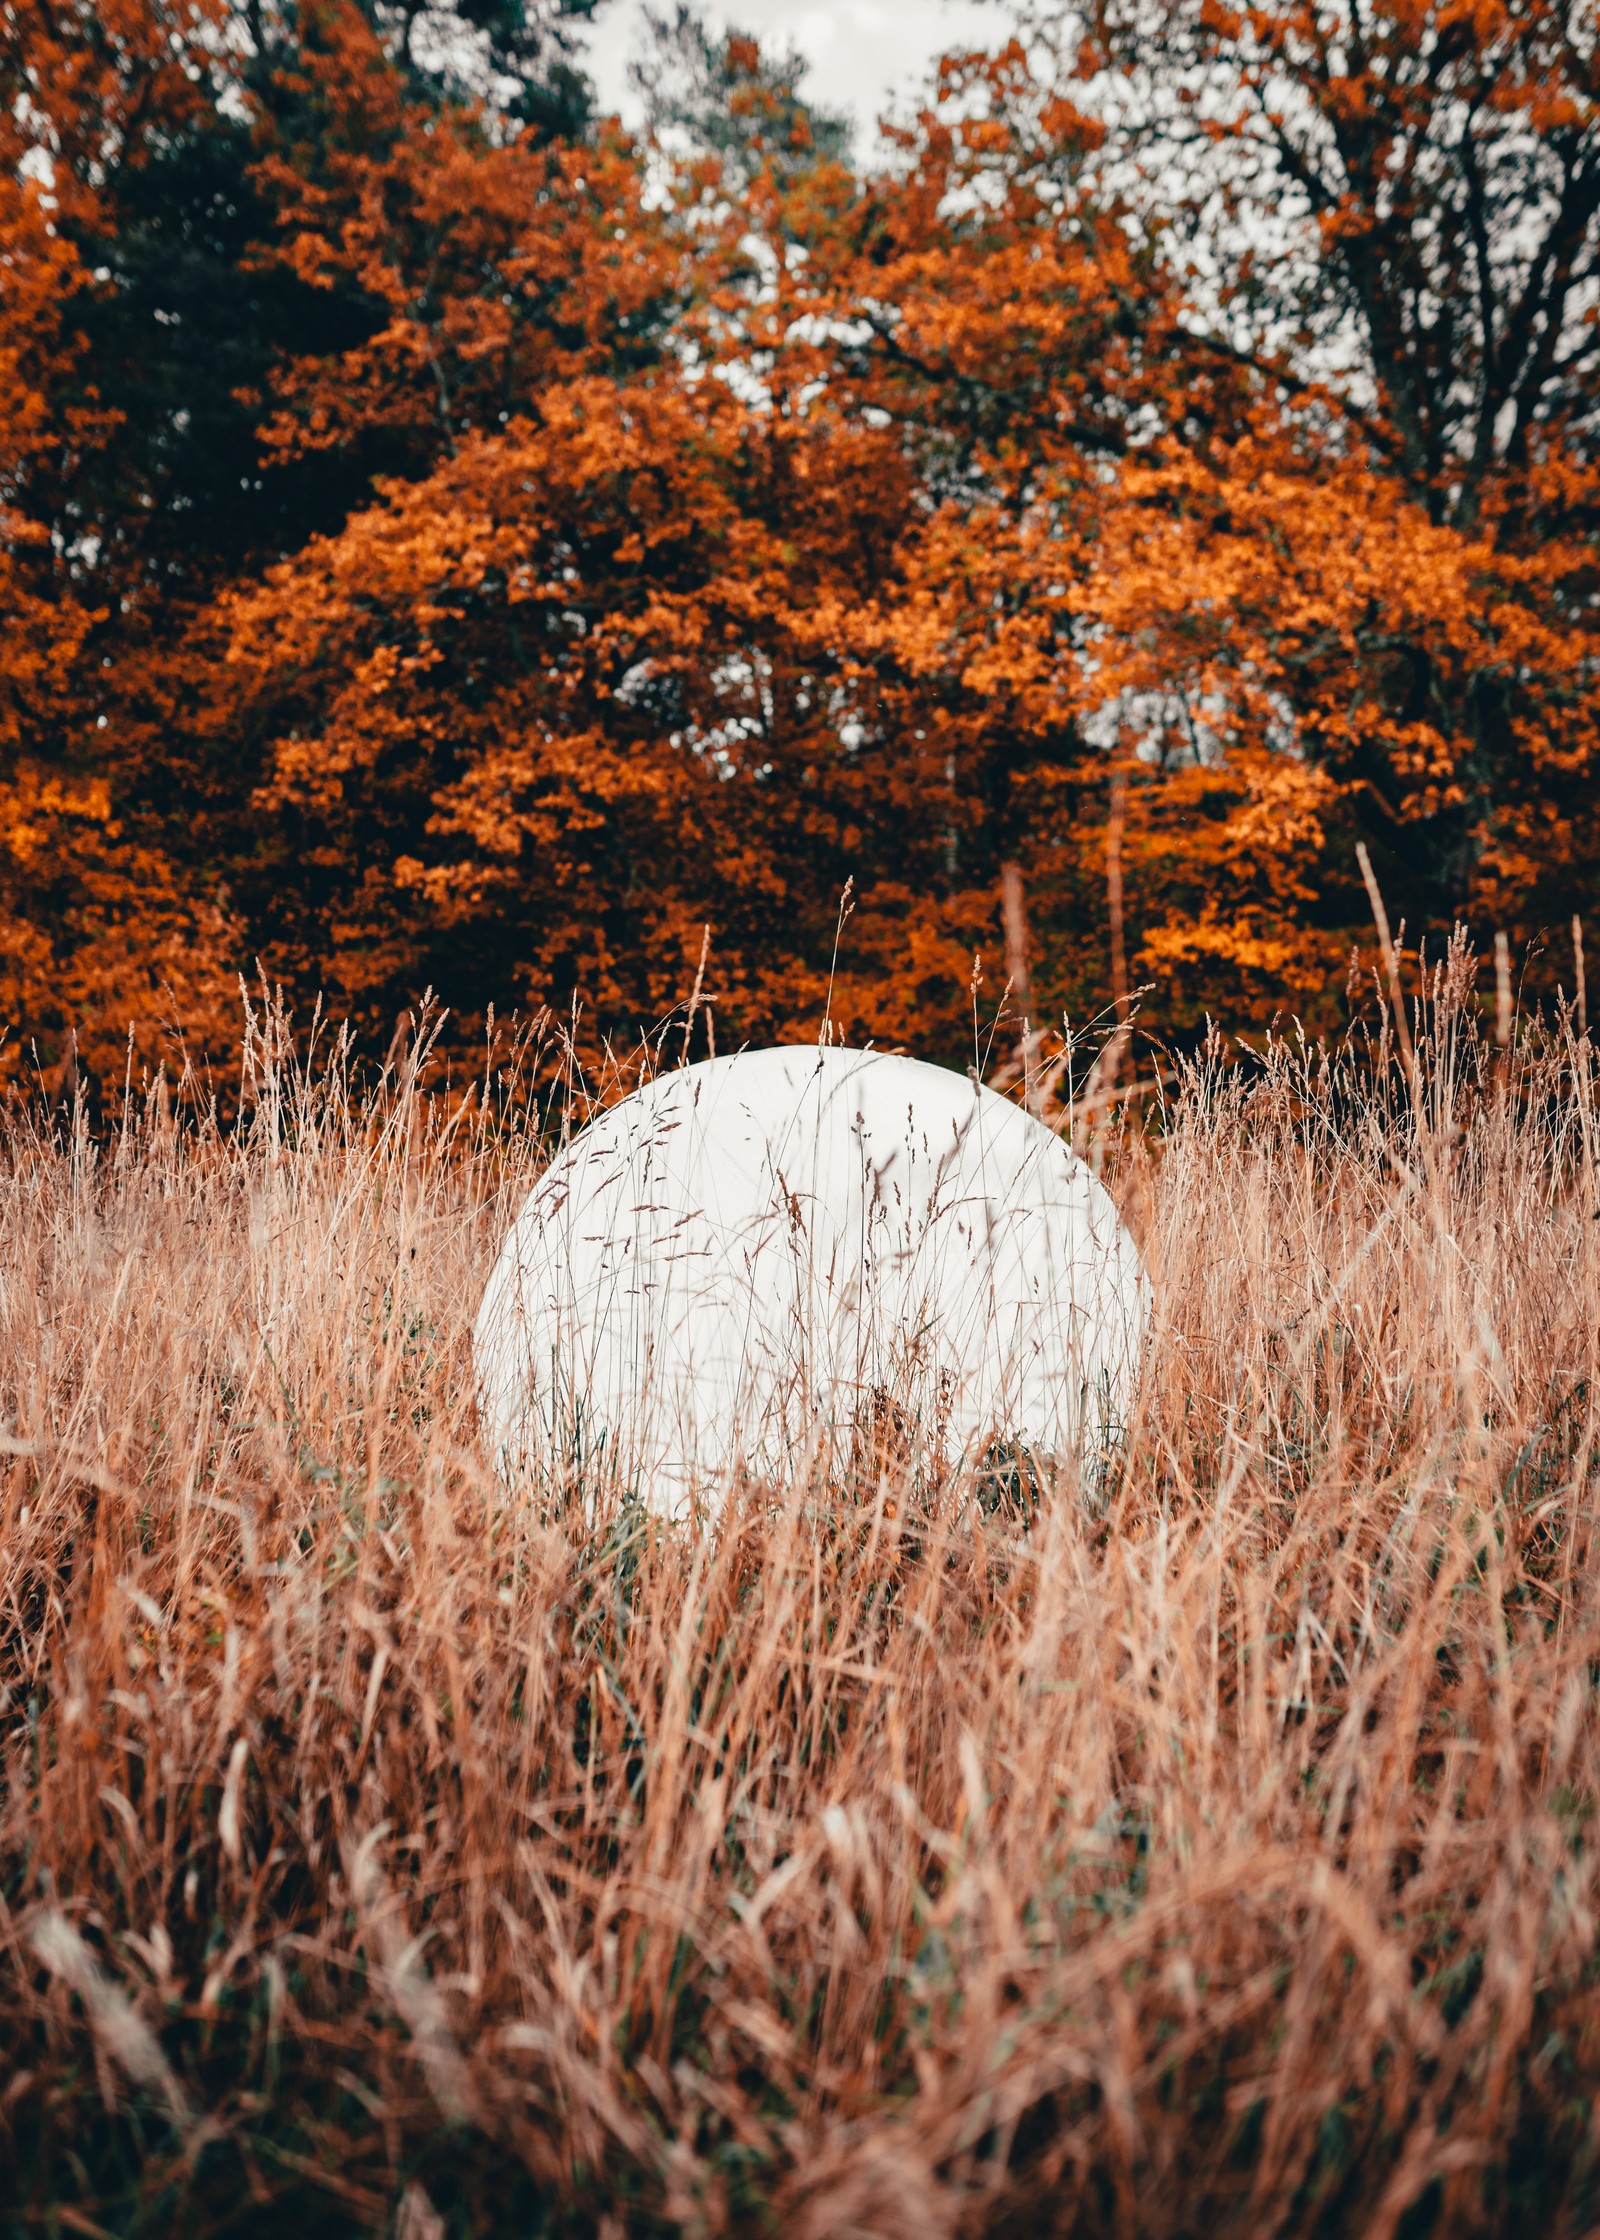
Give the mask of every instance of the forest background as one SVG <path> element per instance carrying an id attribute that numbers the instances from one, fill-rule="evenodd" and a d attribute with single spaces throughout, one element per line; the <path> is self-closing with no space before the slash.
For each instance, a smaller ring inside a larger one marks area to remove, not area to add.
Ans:
<path id="1" fill-rule="evenodd" d="M 864 167 L 842 121 L 806 106 L 798 63 L 678 10 L 658 17 L 640 135 L 594 114 L 574 37 L 588 0 L 3 0 L 0 175 L 0 1072 L 106 1095 L 173 1046 L 223 1053 L 239 1033 L 238 973 L 262 970 L 382 1045 L 430 985 L 464 1045 L 499 1015 L 554 1005 L 586 1043 L 669 1012 L 695 982 L 723 1047 L 836 1018 L 844 1032 L 955 1059 L 971 1047 L 974 965 L 1037 1019 L 1089 1018 L 1138 986 L 1161 1033 L 1340 1020 L 1369 923 L 1359 841 L 1412 948 L 1465 920 L 1485 948 L 1505 930 L 1536 993 L 1567 988 L 1600 857 L 1596 794 L 1600 371 L 1600 44 L 1594 7 L 1543 0 L 1107 0 L 996 13 L 992 51 L 955 56 Z"/>

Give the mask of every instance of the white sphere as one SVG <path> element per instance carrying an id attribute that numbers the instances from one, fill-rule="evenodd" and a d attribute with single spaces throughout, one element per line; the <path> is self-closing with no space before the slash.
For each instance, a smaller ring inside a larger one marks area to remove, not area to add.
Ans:
<path id="1" fill-rule="evenodd" d="M 591 1122 L 541 1176 L 508 1237 L 486 1288 L 473 1339 L 481 1412 L 497 1465 L 508 1477 L 583 1464 L 669 1515 L 717 1503 L 738 1468 L 785 1475 L 888 1411 L 912 1442 L 949 1464 L 1013 1442 L 1040 1460 L 1068 1455 L 1126 1421 L 1141 1354 L 1150 1296 L 1138 1252 L 1104 1188 L 1040 1121 L 964 1076 L 899 1056 L 807 1046 L 748 1051 L 663 1075 Z"/>

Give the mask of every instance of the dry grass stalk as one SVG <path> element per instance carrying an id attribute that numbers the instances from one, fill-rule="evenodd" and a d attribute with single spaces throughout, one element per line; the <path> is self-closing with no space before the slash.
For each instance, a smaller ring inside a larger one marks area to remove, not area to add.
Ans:
<path id="1" fill-rule="evenodd" d="M 855 1482 L 744 1486 L 710 1540 L 648 1523 L 601 1482 L 573 1480 L 541 1507 L 507 1498 L 476 1449 L 466 1335 L 482 1278 L 538 1153 L 489 1094 L 467 1106 L 418 1090 L 419 1043 L 372 1095 L 355 1094 L 342 1057 L 298 1067 L 279 1018 L 257 1021 L 239 1129 L 180 1129 L 159 1099 L 110 1142 L 13 1124 L 0 1174 L 1 1505 L 0 2162 L 18 2231 L 63 2208 L 83 2228 L 351 2229 L 862 2233 L 1304 2231 L 1588 2230 L 1600 2209 L 1594 1804 L 1600 1781 L 1600 1587 L 1594 1559 L 1600 1277 L 1592 1061 L 1572 1030 L 1522 1027 L 1506 1061 L 1478 1029 L 1470 959 L 1457 950 L 1407 1021 L 1408 1056 L 1275 1045 L 1255 1069 L 1194 1071 L 1136 1173 L 1159 1324 L 1138 1422 L 1091 1486 L 1058 1483 L 1030 1525 L 997 1483 L 905 1487 L 870 1442 Z"/>

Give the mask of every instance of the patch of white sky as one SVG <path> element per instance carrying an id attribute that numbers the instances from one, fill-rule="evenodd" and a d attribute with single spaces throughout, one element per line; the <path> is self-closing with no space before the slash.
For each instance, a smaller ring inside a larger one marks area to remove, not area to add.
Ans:
<path id="1" fill-rule="evenodd" d="M 1012 19 L 1002 0 L 800 0 L 737 0 L 729 7 L 710 0 L 702 12 L 712 29 L 750 33 L 772 52 L 796 47 L 810 65 L 801 90 L 821 110 L 848 115 L 854 124 L 857 160 L 872 162 L 877 139 L 876 123 L 887 112 L 914 109 L 942 53 L 999 47 L 1012 33 Z M 603 112 L 620 114 L 625 124 L 638 126 L 642 107 L 629 79 L 629 64 L 647 44 L 646 0 L 608 0 L 587 36 L 587 65 Z M 668 14 L 672 0 L 656 0 L 657 13 Z"/>

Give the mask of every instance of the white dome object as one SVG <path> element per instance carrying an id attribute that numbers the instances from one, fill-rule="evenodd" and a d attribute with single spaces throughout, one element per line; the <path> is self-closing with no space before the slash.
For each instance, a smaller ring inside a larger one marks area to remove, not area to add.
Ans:
<path id="1" fill-rule="evenodd" d="M 1141 1355 L 1150 1295 L 1138 1252 L 1106 1191 L 1063 1142 L 1037 1120 L 969 1078 L 901 1056 L 809 1046 L 746 1051 L 661 1076 L 591 1122 L 541 1176 L 506 1241 L 486 1288 L 473 1339 L 483 1424 L 498 1465 L 508 1476 L 585 1463 L 667 1515 L 718 1501 L 738 1467 L 788 1475 L 825 1440 L 844 1440 L 884 1414 L 950 1463 L 1013 1442 L 1041 1460 L 1064 1455 L 1126 1422 Z"/>

